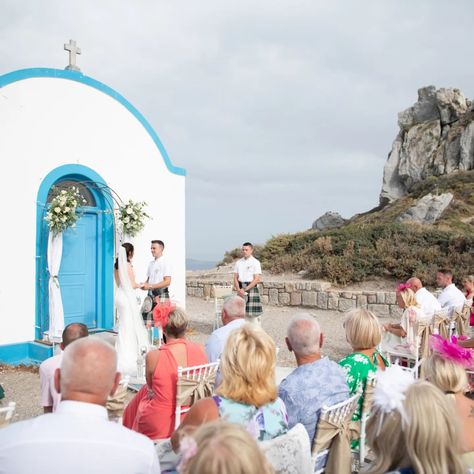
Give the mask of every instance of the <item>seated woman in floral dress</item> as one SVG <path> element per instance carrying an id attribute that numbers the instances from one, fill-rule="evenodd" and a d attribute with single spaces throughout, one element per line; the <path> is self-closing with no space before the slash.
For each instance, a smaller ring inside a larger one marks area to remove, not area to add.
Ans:
<path id="1" fill-rule="evenodd" d="M 345 372 L 351 396 L 358 391 L 362 392 L 359 402 L 352 418 L 353 421 L 359 421 L 361 418 L 364 399 L 364 392 L 368 379 L 374 378 L 378 369 L 383 370 L 389 365 L 387 361 L 380 353 L 377 348 L 381 340 L 381 326 L 376 316 L 371 312 L 365 309 L 359 308 L 350 311 L 344 323 L 346 335 L 346 339 L 354 351 L 339 362 Z M 354 441 L 353 446 L 355 449 L 358 445 L 358 441 Z"/>
<path id="2" fill-rule="evenodd" d="M 269 440 L 286 433 L 288 429 L 288 418 L 284 403 L 277 395 L 277 388 L 275 382 L 276 348 L 271 337 L 261 329 L 250 324 L 246 324 L 241 327 L 232 331 L 226 343 L 221 359 L 221 367 L 222 381 L 216 391 L 216 395 L 212 397 L 201 399 L 193 405 L 181 424 L 172 437 L 173 449 L 178 449 L 182 435 L 187 433 L 190 429 L 220 418 L 226 421 L 243 425 L 254 438 L 260 441 Z"/>

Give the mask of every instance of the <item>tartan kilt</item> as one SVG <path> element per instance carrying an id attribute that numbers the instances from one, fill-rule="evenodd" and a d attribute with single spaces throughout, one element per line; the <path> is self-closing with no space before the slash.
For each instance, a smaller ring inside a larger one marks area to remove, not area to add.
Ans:
<path id="1" fill-rule="evenodd" d="M 151 311 L 147 313 L 142 313 L 142 315 L 144 322 L 149 321 L 153 321 L 153 310 L 155 307 L 157 303 L 155 301 L 156 295 L 151 291 L 149 291 L 148 294 L 153 300 Z M 165 302 L 170 300 L 170 296 L 169 292 L 164 292 L 159 295 L 160 301 L 161 304 Z"/>
<path id="2" fill-rule="evenodd" d="M 259 292 L 257 287 L 254 287 L 248 290 L 248 294 L 246 300 L 246 316 L 251 317 L 255 317 L 261 315 L 263 311 Z"/>

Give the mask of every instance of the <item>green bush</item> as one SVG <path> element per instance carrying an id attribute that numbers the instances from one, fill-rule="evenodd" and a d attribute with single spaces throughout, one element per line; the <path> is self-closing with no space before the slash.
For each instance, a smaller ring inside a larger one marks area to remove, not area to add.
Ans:
<path id="1" fill-rule="evenodd" d="M 298 272 L 304 269 L 307 278 L 322 279 L 343 285 L 364 280 L 374 276 L 389 277 L 404 280 L 413 275 L 417 275 L 427 284 L 434 285 L 437 268 L 447 267 L 452 269 L 458 282 L 474 268 L 474 234 L 455 232 L 432 227 L 409 224 L 394 223 L 386 224 L 348 225 L 342 228 L 320 232 L 308 231 L 292 235 L 273 236 L 262 249 L 260 256 L 264 268 L 275 273 L 290 271 Z"/>

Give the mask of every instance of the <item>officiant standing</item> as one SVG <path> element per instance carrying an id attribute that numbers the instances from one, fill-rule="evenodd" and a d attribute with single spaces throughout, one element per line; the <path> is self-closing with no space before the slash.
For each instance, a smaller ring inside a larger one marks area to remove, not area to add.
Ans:
<path id="1" fill-rule="evenodd" d="M 151 243 L 151 252 L 154 259 L 149 264 L 147 272 L 147 279 L 141 288 L 148 291 L 148 295 L 153 299 L 153 305 L 150 312 L 151 312 L 157 303 L 163 303 L 170 299 L 169 291 L 172 275 L 171 266 L 167 260 L 163 255 L 165 244 L 160 240 L 153 240 Z M 151 318 L 151 313 L 142 313 L 145 320 Z"/>
<path id="2" fill-rule="evenodd" d="M 246 301 L 246 321 L 260 324 L 260 316 L 263 311 L 259 291 L 257 286 L 261 281 L 261 263 L 252 255 L 254 250 L 253 245 L 249 242 L 245 242 L 242 246 L 242 253 L 243 257 L 236 262 L 234 273 L 234 288 L 239 296 L 243 297 Z"/>

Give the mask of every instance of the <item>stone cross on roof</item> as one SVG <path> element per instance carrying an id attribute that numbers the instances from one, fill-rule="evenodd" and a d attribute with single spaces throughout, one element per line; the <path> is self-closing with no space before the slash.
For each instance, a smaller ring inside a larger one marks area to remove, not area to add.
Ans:
<path id="1" fill-rule="evenodd" d="M 69 44 L 64 44 L 64 50 L 68 51 L 69 53 L 69 63 L 66 67 L 65 69 L 76 71 L 80 71 L 80 69 L 76 64 L 76 54 L 81 54 L 81 49 L 76 46 L 76 41 L 74 40 L 69 40 Z"/>

